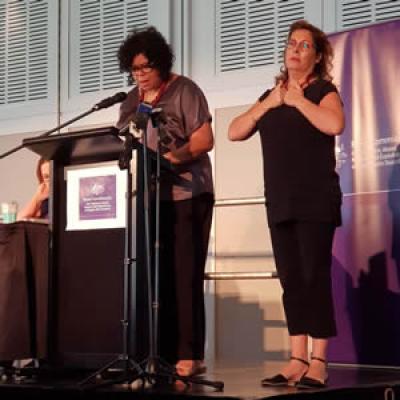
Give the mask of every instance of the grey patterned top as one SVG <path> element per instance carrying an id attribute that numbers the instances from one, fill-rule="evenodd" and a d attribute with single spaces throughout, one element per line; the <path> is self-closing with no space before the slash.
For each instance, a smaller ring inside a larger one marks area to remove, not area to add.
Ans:
<path id="1" fill-rule="evenodd" d="M 161 124 L 160 135 L 160 148 L 161 154 L 178 148 L 187 143 L 191 135 L 206 122 L 211 122 L 212 118 L 210 114 L 205 96 L 199 87 L 191 79 L 179 75 L 169 86 L 156 106 L 162 109 L 165 116 L 165 124 Z M 208 154 L 203 154 L 198 158 L 177 167 L 175 176 L 170 173 L 163 174 L 161 182 L 161 199 L 178 201 L 191 198 L 206 192 L 213 193 L 212 169 Z M 116 126 L 120 129 L 128 125 L 135 114 L 139 103 L 138 87 L 134 87 L 128 94 L 128 98 L 121 105 L 119 119 Z M 158 129 L 153 127 L 150 119 L 147 126 L 147 141 L 149 149 L 156 150 Z"/>

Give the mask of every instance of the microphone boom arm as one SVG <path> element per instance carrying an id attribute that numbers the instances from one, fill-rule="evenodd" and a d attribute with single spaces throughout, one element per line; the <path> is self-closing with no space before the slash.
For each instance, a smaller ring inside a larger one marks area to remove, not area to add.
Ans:
<path id="1" fill-rule="evenodd" d="M 45 137 L 49 136 L 53 133 L 92 113 L 111 106 L 115 104 L 124 100 L 128 95 L 124 92 L 120 92 L 115 95 L 111 97 L 105 99 L 95 105 L 90 109 L 67 121 L 62 124 L 55 127 L 37 136 L 39 137 Z M 0 155 L 0 160 L 24 148 L 24 145 L 20 145 L 11 149 Z"/>
<path id="2" fill-rule="evenodd" d="M 99 110 L 94 107 L 91 108 L 91 109 L 67 121 L 62 124 L 43 133 L 38 136 L 40 137 L 44 137 L 49 136 L 56 131 L 57 131 L 88 115 L 94 112 Z"/>

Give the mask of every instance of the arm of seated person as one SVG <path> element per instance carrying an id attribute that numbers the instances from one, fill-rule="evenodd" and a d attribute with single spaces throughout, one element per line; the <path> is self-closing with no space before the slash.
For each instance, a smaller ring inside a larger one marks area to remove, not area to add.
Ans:
<path id="1" fill-rule="evenodd" d="M 47 183 L 41 183 L 38 187 L 37 191 L 29 202 L 23 207 L 21 211 L 19 211 L 17 216 L 17 220 L 21 220 L 27 218 L 40 218 L 40 211 L 41 205 L 44 200 L 48 198 L 49 194 L 49 189 Z"/>

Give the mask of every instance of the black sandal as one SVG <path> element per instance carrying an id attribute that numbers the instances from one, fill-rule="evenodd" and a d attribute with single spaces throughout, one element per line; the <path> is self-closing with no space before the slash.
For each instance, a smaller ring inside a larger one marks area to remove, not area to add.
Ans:
<path id="1" fill-rule="evenodd" d="M 303 375 L 303 376 L 298 382 L 297 381 L 295 386 L 300 389 L 321 389 L 327 387 L 328 375 L 326 375 L 325 379 L 322 381 Z M 326 360 L 318 357 L 312 356 L 311 355 L 311 360 L 316 360 L 321 362 L 325 364 L 327 364 Z"/>
<path id="2" fill-rule="evenodd" d="M 261 386 L 265 386 L 282 387 L 290 385 L 289 384 L 290 379 L 280 373 L 271 377 L 264 378 L 261 382 Z M 299 361 L 309 367 L 309 362 L 301 358 L 295 357 L 293 356 L 289 359 Z"/>

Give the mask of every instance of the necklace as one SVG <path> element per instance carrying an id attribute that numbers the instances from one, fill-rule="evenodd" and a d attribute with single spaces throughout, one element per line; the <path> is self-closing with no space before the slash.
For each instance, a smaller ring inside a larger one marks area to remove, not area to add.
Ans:
<path id="1" fill-rule="evenodd" d="M 310 83 L 313 76 L 313 75 L 314 74 L 310 73 L 303 82 L 303 83 L 300 84 L 301 89 L 303 89 L 307 87 Z"/>
<path id="2" fill-rule="evenodd" d="M 311 83 L 311 79 L 313 78 L 313 73 L 310 73 L 300 85 L 301 90 L 302 89 L 304 89 Z M 283 87 L 286 89 L 288 89 L 288 84 L 289 80 L 286 80 L 286 82 L 284 82 Z"/>
<path id="3" fill-rule="evenodd" d="M 158 90 L 157 94 L 154 99 L 150 102 L 147 104 L 150 104 L 153 109 L 157 104 L 162 96 L 165 92 L 167 88 L 167 81 L 163 81 Z M 140 93 L 140 101 L 141 103 L 144 102 L 145 93 L 146 92 L 142 91 Z"/>

